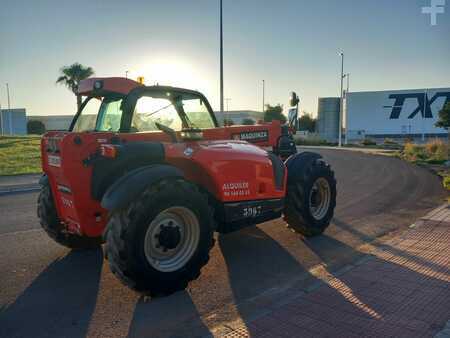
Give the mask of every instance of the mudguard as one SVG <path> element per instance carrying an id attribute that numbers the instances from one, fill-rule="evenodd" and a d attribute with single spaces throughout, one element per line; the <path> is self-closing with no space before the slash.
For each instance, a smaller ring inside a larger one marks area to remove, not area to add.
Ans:
<path id="1" fill-rule="evenodd" d="M 118 154 L 114 160 L 102 157 L 96 158 L 92 165 L 93 169 L 92 173 L 91 188 L 92 197 L 96 200 L 101 201 L 104 194 L 110 186 L 126 172 L 130 172 L 135 169 L 150 165 L 163 163 L 165 156 L 164 148 L 161 142 L 129 142 L 124 144 L 114 145 Z"/>
<path id="2" fill-rule="evenodd" d="M 101 202 L 102 207 L 110 211 L 124 208 L 150 185 L 164 178 L 175 177 L 183 177 L 183 172 L 173 166 L 161 164 L 152 165 L 143 167 L 131 171 L 119 179 L 112 185 L 109 188 L 104 195 Z"/>

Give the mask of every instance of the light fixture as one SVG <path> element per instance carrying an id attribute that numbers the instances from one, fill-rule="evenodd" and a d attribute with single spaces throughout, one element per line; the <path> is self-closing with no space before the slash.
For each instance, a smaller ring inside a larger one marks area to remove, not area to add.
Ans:
<path id="1" fill-rule="evenodd" d="M 94 89 L 98 90 L 103 88 L 103 81 L 99 80 L 96 80 L 94 83 Z"/>

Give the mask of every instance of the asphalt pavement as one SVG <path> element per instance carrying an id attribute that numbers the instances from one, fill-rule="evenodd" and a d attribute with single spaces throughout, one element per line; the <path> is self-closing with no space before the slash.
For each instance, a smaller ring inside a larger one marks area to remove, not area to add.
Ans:
<path id="1" fill-rule="evenodd" d="M 446 195 L 438 178 L 426 170 L 394 158 L 347 151 L 326 149 L 319 151 L 335 170 L 338 183 L 338 198 L 334 221 L 322 237 L 306 240 L 288 230 L 281 219 L 226 235 L 219 235 L 208 265 L 203 268 L 201 277 L 190 284 L 188 290 L 165 298 L 147 299 L 122 286 L 111 273 L 100 251 L 71 251 L 52 242 L 39 228 L 36 213 L 36 193 L 13 194 L 0 196 L 0 336 L 66 337 L 93 336 L 137 336 L 142 337 L 177 336 L 183 337 L 207 335 L 236 320 L 245 321 L 264 311 L 265 304 L 282 301 L 286 295 L 284 291 L 299 283 L 306 287 L 317 278 L 316 268 L 326 266 L 328 271 L 336 271 L 364 256 L 364 247 L 381 236 L 404 229 L 416 220 L 441 203 Z"/>

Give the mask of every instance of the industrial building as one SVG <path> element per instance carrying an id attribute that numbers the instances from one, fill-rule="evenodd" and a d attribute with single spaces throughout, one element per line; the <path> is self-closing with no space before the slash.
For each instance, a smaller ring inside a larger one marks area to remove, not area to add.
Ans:
<path id="1" fill-rule="evenodd" d="M 26 135 L 27 133 L 26 122 L 27 124 L 26 111 L 24 108 L 17 108 L 13 109 L 0 109 L 0 135 Z"/>
<path id="2" fill-rule="evenodd" d="M 245 119 L 250 119 L 254 121 L 255 123 L 261 120 L 263 120 L 264 116 L 263 112 L 248 110 L 243 110 L 241 111 L 227 111 L 223 112 L 223 113 L 218 111 L 214 112 L 214 113 L 219 124 L 222 125 L 224 120 L 224 119 L 231 120 L 236 125 L 242 124 Z"/>
<path id="3" fill-rule="evenodd" d="M 407 138 L 420 142 L 431 138 L 444 137 L 448 135 L 446 130 L 435 127 L 439 112 L 450 99 L 450 88 L 435 88 L 431 89 L 395 90 L 364 92 L 351 92 L 346 95 L 346 121 L 345 128 L 348 142 L 369 138 L 379 141 L 389 138 L 400 140 Z"/>
<path id="4" fill-rule="evenodd" d="M 37 115 L 33 116 L 28 116 L 28 120 L 37 120 L 43 123 L 45 127 L 46 131 L 59 130 L 67 130 L 70 126 L 71 121 L 73 120 L 73 116 L 71 115 L 48 115 L 46 116 Z"/>
<path id="5" fill-rule="evenodd" d="M 339 127 L 340 100 L 339 97 L 326 97 L 318 99 L 318 112 L 316 126 L 316 132 L 319 134 L 320 138 L 329 142 L 333 143 L 338 141 Z"/>

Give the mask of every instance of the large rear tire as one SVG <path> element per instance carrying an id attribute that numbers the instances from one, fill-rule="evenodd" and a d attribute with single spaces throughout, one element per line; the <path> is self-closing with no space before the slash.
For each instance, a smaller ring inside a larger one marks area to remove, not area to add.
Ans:
<path id="1" fill-rule="evenodd" d="M 295 170 L 295 172 L 288 172 L 288 182 L 285 207 L 284 212 L 284 218 L 290 228 L 306 237 L 316 236 L 322 234 L 329 225 L 332 218 L 336 204 L 336 180 L 330 166 L 319 155 L 311 153 L 301 153 L 296 160 L 298 165 L 288 165 L 288 170 Z"/>
<path id="2" fill-rule="evenodd" d="M 98 247 L 102 244 L 102 237 L 91 237 L 83 236 L 67 233 L 65 227 L 58 217 L 57 212 L 49 183 L 47 181 L 43 183 L 38 199 L 37 214 L 40 220 L 40 224 L 49 237 L 53 239 L 55 242 L 72 249 L 90 249 Z"/>
<path id="3" fill-rule="evenodd" d="M 106 252 L 111 270 L 125 285 L 139 292 L 152 296 L 164 296 L 186 288 L 189 282 L 199 277 L 201 269 L 209 260 L 209 252 L 214 243 L 213 235 L 214 225 L 213 215 L 208 203 L 208 197 L 201 193 L 195 185 L 181 179 L 161 180 L 150 186 L 134 201 L 126 208 L 112 213 L 106 234 Z"/>

